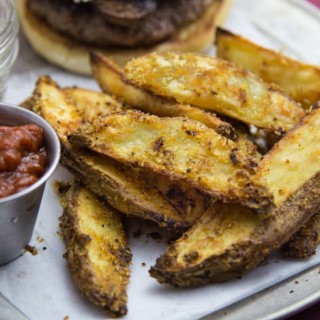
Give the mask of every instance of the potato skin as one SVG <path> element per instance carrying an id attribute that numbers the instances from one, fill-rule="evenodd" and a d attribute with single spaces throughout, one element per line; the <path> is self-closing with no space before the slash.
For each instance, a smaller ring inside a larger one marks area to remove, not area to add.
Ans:
<path id="1" fill-rule="evenodd" d="M 281 251 L 285 256 L 295 258 L 308 258 L 315 254 L 317 247 L 320 243 L 320 212 L 318 211 L 308 222 L 299 229 L 287 243 L 283 246 Z"/>
<path id="2" fill-rule="evenodd" d="M 190 225 L 183 216 L 178 214 L 176 210 L 161 196 L 157 190 L 150 185 L 140 176 L 141 172 L 132 168 L 127 168 L 121 164 L 107 158 L 66 144 L 62 144 L 62 164 L 68 168 L 73 173 L 87 186 L 87 188 L 107 201 L 112 206 L 121 212 L 130 215 L 154 222 L 163 227 L 176 231 L 181 232 L 187 229 Z"/>
<path id="3" fill-rule="evenodd" d="M 128 284 L 130 275 L 129 266 L 131 262 L 131 253 L 129 249 L 119 213 L 97 198 L 89 191 L 84 188 L 81 184 L 77 182 L 71 186 L 61 201 L 65 209 L 60 219 L 60 229 L 64 240 L 66 244 L 66 250 L 64 256 L 67 261 L 71 276 L 82 295 L 86 296 L 91 302 L 107 310 L 113 318 L 125 315 L 127 312 L 127 297 L 126 288 Z M 99 257 L 99 262 L 93 257 Z"/>
<path id="4" fill-rule="evenodd" d="M 157 259 L 155 266 L 151 267 L 150 271 L 150 275 L 155 278 L 161 283 L 165 283 L 178 287 L 188 287 L 197 286 L 213 282 L 220 282 L 233 279 L 243 275 L 254 268 L 275 250 L 279 248 L 291 238 L 294 233 L 316 213 L 320 205 L 320 173 L 317 173 L 311 178 L 287 200 L 278 207 L 273 207 L 265 216 L 254 231 L 247 238 L 224 248 L 220 254 L 212 255 L 208 251 L 203 259 L 197 259 L 193 262 L 182 265 L 177 262 L 178 251 L 177 244 L 183 247 L 183 237 L 190 237 L 195 229 L 196 225 L 174 243 L 170 245 L 166 251 L 161 257 Z M 200 251 L 199 246 L 189 250 Z M 214 231 L 209 236 L 214 236 Z M 204 229 L 206 224 L 202 224 Z M 199 223 L 203 223 L 200 219 Z"/>

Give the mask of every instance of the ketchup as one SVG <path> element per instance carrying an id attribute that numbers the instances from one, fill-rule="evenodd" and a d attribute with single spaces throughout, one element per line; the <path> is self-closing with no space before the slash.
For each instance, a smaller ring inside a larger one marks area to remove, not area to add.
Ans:
<path id="1" fill-rule="evenodd" d="M 3 198 L 21 191 L 33 184 L 44 174 L 46 165 L 47 155 L 44 146 L 44 136 L 42 128 L 34 124 L 30 124 L 26 125 L 13 127 L 7 126 L 0 126 L 0 198 Z"/>

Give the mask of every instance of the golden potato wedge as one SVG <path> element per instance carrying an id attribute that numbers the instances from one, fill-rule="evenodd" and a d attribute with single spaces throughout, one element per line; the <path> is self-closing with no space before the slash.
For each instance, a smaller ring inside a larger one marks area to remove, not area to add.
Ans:
<path id="1" fill-rule="evenodd" d="M 273 195 L 275 205 L 278 205 L 286 200 L 306 181 L 316 174 L 319 170 L 320 156 L 320 108 L 316 108 L 310 115 L 306 116 L 298 126 L 293 130 L 288 132 L 286 136 L 275 144 L 273 148 L 266 154 L 260 164 L 259 174 Z"/>
<path id="2" fill-rule="evenodd" d="M 130 274 L 131 253 L 127 241 L 120 213 L 113 209 L 105 202 L 99 199 L 92 193 L 78 183 L 74 183 L 69 189 L 63 198 L 62 202 L 64 209 L 62 216 L 60 218 L 60 227 L 61 233 L 66 244 L 66 250 L 64 256 L 66 258 L 71 275 L 80 292 L 93 303 L 109 311 L 113 317 L 124 316 L 127 312 L 127 294 L 126 290 L 129 282 Z"/>
<path id="3" fill-rule="evenodd" d="M 267 220 L 265 214 L 256 214 L 251 209 L 234 205 L 221 203 L 217 202 L 213 207 L 206 211 L 200 219 L 186 232 L 177 240 L 169 245 L 166 251 L 161 257 L 157 259 L 155 266 L 151 267 L 150 271 L 150 275 L 162 283 L 180 287 L 190 287 L 212 282 L 221 282 L 242 275 L 246 270 L 255 267 L 259 261 L 251 254 L 249 257 L 247 252 L 254 240 L 252 234 L 258 229 L 262 227 Z"/>
<path id="4" fill-rule="evenodd" d="M 80 88 L 63 88 L 63 91 L 68 99 L 71 99 L 72 104 L 76 107 L 77 111 L 79 112 L 83 119 L 88 120 L 92 118 L 122 111 L 122 105 L 116 100 L 109 95 L 94 91 L 86 89 Z"/>
<path id="5" fill-rule="evenodd" d="M 199 54 L 166 52 L 161 54 L 154 53 L 131 60 L 125 67 L 125 76 L 134 84 L 150 90 L 154 93 L 167 98 L 174 98 L 180 103 L 195 105 L 200 108 L 217 112 L 259 127 L 275 131 L 286 131 L 290 129 L 303 118 L 304 112 L 297 104 L 276 86 L 264 83 L 259 77 L 224 60 Z"/>
<path id="6" fill-rule="evenodd" d="M 52 81 L 51 77 L 43 76 L 38 79 L 33 95 L 34 102 L 32 110 L 39 114 L 53 127 L 61 141 L 67 142 L 67 135 L 76 130 L 81 126 L 84 121 L 83 119 L 76 109 L 76 108 L 71 106 L 66 100 L 66 96 L 60 89 L 56 82 Z"/>
<path id="7" fill-rule="evenodd" d="M 166 251 L 157 261 L 155 266 L 151 268 L 150 274 L 162 283 L 168 283 L 175 286 L 194 286 L 206 283 L 223 281 L 240 276 L 254 268 L 272 252 L 288 242 L 291 237 L 318 212 L 320 204 L 320 146 L 319 142 L 320 116 L 320 108 L 315 110 L 303 120 L 301 124 L 291 131 L 273 147 L 260 163 L 261 176 L 268 182 L 268 186 L 273 193 L 276 205 L 264 213 L 258 215 L 246 208 L 237 207 L 229 204 L 217 205 L 207 211 L 201 219 L 179 239 L 168 247 Z M 279 189 L 285 192 L 279 194 Z"/>
<path id="8" fill-rule="evenodd" d="M 220 135 L 198 122 L 185 118 L 161 118 L 134 110 L 128 111 L 103 118 L 97 118 L 93 122 L 81 127 L 77 132 L 70 135 L 68 139 L 73 145 L 85 147 L 113 158 L 118 161 L 128 164 L 150 169 L 154 172 L 167 176 L 173 180 L 184 181 L 203 192 L 226 201 L 235 201 L 253 208 L 260 209 L 267 207 L 271 202 L 267 191 L 255 178 L 255 165 L 248 160 L 246 154 L 239 150 L 236 143 Z"/>
<path id="9" fill-rule="evenodd" d="M 198 121 L 215 130 L 219 133 L 233 140 L 236 138 L 235 131 L 230 124 L 220 119 L 214 114 L 199 109 L 188 105 L 178 104 L 173 99 L 166 99 L 155 95 L 145 90 L 130 84 L 126 78 L 122 68 L 114 62 L 106 57 L 98 53 L 91 53 L 91 64 L 93 75 L 104 92 L 112 95 L 129 105 L 144 112 L 156 115 L 162 117 L 171 117 L 184 116 L 194 120 Z"/>
<path id="10" fill-rule="evenodd" d="M 194 220 L 188 218 L 188 212 L 181 213 L 169 203 L 165 196 L 161 194 L 157 188 L 150 184 L 146 176 L 141 170 L 125 166 L 107 157 L 101 155 L 65 144 L 62 146 L 62 163 L 84 183 L 87 188 L 108 201 L 108 203 L 121 212 L 125 214 L 135 216 L 147 220 L 152 221 L 163 227 L 180 232 L 188 228 Z"/>
<path id="11" fill-rule="evenodd" d="M 199 199 L 200 195 L 197 194 L 197 201 L 198 205 L 183 213 L 172 206 L 170 202 L 174 203 L 174 199 L 160 193 L 157 187 L 161 183 L 150 184 L 149 175 L 137 169 L 125 166 L 107 157 L 91 152 L 70 146 L 66 139 L 66 135 L 75 130 L 96 113 L 100 113 L 99 108 L 103 105 L 107 110 L 114 111 L 113 103 L 110 108 L 103 103 L 109 99 L 92 92 L 88 92 L 93 99 L 85 103 L 81 96 L 86 91 L 72 90 L 62 90 L 49 77 L 41 77 L 37 83 L 35 91 L 35 107 L 52 126 L 59 135 L 62 146 L 62 162 L 71 171 L 77 175 L 89 189 L 104 198 L 114 207 L 125 214 L 132 215 L 155 222 L 161 226 L 178 231 L 184 231 L 195 219 L 200 203 L 207 203 Z M 90 109 L 89 113 L 85 111 L 81 114 L 77 110 L 86 106 Z M 76 106 L 72 103 L 77 99 Z M 164 178 L 158 177 L 162 182 Z M 170 180 L 166 184 L 171 185 Z M 98 104 L 99 109 L 95 109 Z"/>
<path id="12" fill-rule="evenodd" d="M 216 36 L 217 56 L 232 62 L 258 75 L 267 82 L 277 84 L 285 90 L 288 95 L 301 104 L 304 109 L 309 109 L 311 105 L 320 100 L 320 68 L 315 66 L 305 64 L 288 57 L 278 52 L 265 48 L 254 43 L 243 37 L 219 28 L 216 32 Z"/>
<path id="13" fill-rule="evenodd" d="M 212 282 L 220 282 L 236 278 L 250 271 L 261 263 L 268 255 L 288 241 L 299 228 L 315 214 L 320 204 L 320 173 L 318 173 L 307 181 L 288 199 L 280 205 L 265 213 L 257 214 L 248 208 L 243 208 L 228 204 L 217 205 L 205 213 L 196 224 L 183 234 L 181 238 L 170 244 L 165 253 L 157 259 L 156 263 L 150 270 L 150 275 L 160 282 L 180 287 L 188 287 L 201 285 Z"/>
<path id="14" fill-rule="evenodd" d="M 293 236 L 282 248 L 282 253 L 286 256 L 294 258 L 308 258 L 315 254 L 317 247 L 320 243 L 320 214 L 319 212 L 313 216 L 310 220 L 297 231 Z"/>
<path id="15" fill-rule="evenodd" d="M 157 96 L 143 89 L 131 85 L 126 78 L 122 68 L 106 57 L 98 53 L 91 53 L 91 63 L 93 71 L 93 75 L 99 84 L 103 91 L 116 97 L 121 101 L 142 111 L 162 117 L 173 117 L 184 116 L 202 123 L 208 127 L 213 129 L 218 133 L 232 140 L 237 140 L 239 145 L 244 148 L 244 152 L 248 151 L 252 156 L 252 151 L 255 149 L 254 153 L 259 158 L 254 146 L 243 134 L 237 135 L 236 131 L 231 124 L 220 119 L 213 113 L 206 112 L 198 108 L 187 105 L 177 105 L 174 101 Z"/>

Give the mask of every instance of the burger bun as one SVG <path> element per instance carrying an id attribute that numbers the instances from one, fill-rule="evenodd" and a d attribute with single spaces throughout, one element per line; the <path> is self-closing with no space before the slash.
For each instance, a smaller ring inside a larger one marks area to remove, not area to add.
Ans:
<path id="1" fill-rule="evenodd" d="M 112 59 L 118 64 L 122 66 L 129 60 L 137 56 L 149 53 L 155 51 L 159 52 L 170 51 L 193 52 L 204 52 L 210 48 L 214 42 L 215 28 L 223 23 L 229 10 L 231 0 L 215 0 L 199 19 L 178 30 L 174 37 L 153 46 L 145 48 L 138 47 L 127 49 L 103 48 L 103 49 L 82 44 L 71 39 L 57 32 L 36 16 L 28 9 L 27 0 L 14 0 L 20 20 L 21 26 L 29 42 L 35 51 L 41 56 L 50 62 L 72 72 L 89 75 L 91 74 L 91 70 L 89 56 L 90 51 L 98 51 Z"/>

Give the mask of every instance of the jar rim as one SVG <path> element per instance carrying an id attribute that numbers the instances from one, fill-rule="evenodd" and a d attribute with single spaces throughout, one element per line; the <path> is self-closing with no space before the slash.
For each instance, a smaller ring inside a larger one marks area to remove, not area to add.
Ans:
<path id="1" fill-rule="evenodd" d="M 17 27 L 13 28 L 10 22 L 15 21 L 17 25 L 17 19 L 15 9 L 15 7 L 12 1 L 10 0 L 2 0 L 4 4 L 8 10 L 8 14 L 9 13 L 7 18 L 3 29 L 1 30 L 0 31 L 0 40 L 5 40 L 10 34 L 13 30 L 16 33 L 19 31 L 14 29 L 17 29 Z"/>

